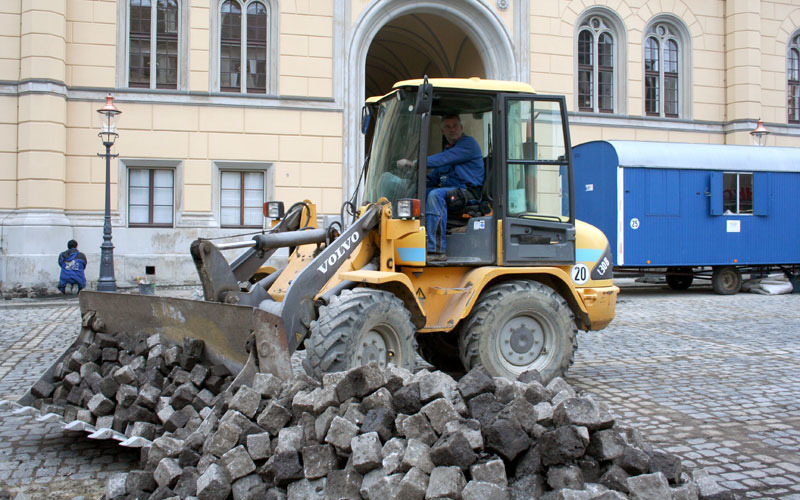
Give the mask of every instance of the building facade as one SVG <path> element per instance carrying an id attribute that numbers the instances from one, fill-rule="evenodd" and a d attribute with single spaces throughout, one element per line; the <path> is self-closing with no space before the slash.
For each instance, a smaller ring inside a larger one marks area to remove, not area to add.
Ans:
<path id="1" fill-rule="evenodd" d="M 97 112 L 110 92 L 121 112 L 110 177 L 115 273 L 118 286 L 129 286 L 150 267 L 159 283 L 194 283 L 197 279 L 188 250 L 191 240 L 252 233 L 265 227 L 261 206 L 264 200 L 314 201 L 323 220 L 337 216 L 357 185 L 365 144 L 358 127 L 364 97 L 387 92 L 394 81 L 422 77 L 473 77 L 525 81 L 541 93 L 565 94 L 570 106 L 573 144 L 601 138 L 747 145 L 759 117 L 771 131 L 766 145 L 800 147 L 800 0 L 365 0 L 5 0 L 0 3 L 0 288 L 45 286 L 54 291 L 58 278 L 57 254 L 74 238 L 87 256 L 90 288 L 98 277 L 105 191 L 105 165 Z"/>

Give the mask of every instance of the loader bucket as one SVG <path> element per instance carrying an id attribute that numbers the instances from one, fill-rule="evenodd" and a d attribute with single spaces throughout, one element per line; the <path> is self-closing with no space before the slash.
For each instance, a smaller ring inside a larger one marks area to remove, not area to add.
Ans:
<path id="1" fill-rule="evenodd" d="M 255 372 L 267 372 L 286 380 L 291 376 L 290 356 L 281 318 L 262 310 L 252 307 L 176 298 L 89 291 L 84 290 L 79 294 L 80 309 L 83 323 L 80 335 L 72 347 L 92 340 L 95 331 L 113 334 L 118 332 L 160 334 L 171 344 L 181 344 L 186 336 L 201 340 L 205 343 L 204 356 L 214 363 L 222 364 L 233 374 L 238 374 L 234 382 L 234 386 L 249 383 Z M 69 348 L 44 374 L 39 380 L 49 383 L 53 382 L 55 369 L 73 349 Z M 36 399 L 30 390 L 18 402 L 27 407 Z"/>

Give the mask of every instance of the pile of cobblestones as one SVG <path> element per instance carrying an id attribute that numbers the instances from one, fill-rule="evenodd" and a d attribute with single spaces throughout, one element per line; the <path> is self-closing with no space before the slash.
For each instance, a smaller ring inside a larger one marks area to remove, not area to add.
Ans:
<path id="1" fill-rule="evenodd" d="M 93 343 L 78 346 L 55 367 L 54 383 L 40 381 L 31 389 L 42 412 L 60 413 L 67 421 L 81 421 L 95 429 L 107 428 L 142 441 L 140 469 L 114 475 L 107 483 L 105 500 L 187 498 L 218 500 L 365 498 L 370 500 L 451 498 L 468 500 L 495 499 L 720 499 L 733 498 L 706 475 L 685 473 L 677 456 L 653 450 L 635 429 L 616 424 L 608 409 L 590 398 L 582 397 L 560 377 L 544 386 L 537 372 L 527 372 L 514 381 L 489 376 L 482 368 L 475 368 L 457 381 L 442 371 L 411 372 L 391 366 L 384 370 L 374 364 L 324 376 L 321 382 L 299 373 L 284 382 L 271 374 L 256 373 L 249 384 L 233 387 L 233 378 L 225 366 L 203 363 L 203 341 L 185 339 L 182 346 L 171 345 L 159 336 L 96 333 Z"/>
<path id="2" fill-rule="evenodd" d="M 392 367 L 384 371 L 374 364 L 326 376 L 320 383 L 302 374 L 284 382 L 269 374 L 256 374 L 253 383 L 223 394 L 212 411 L 187 435 L 165 433 L 142 450 L 141 470 L 115 476 L 108 481 L 106 498 L 197 498 L 201 500 L 364 498 L 371 500 L 452 498 L 468 500 L 489 499 L 694 499 L 731 498 L 707 477 L 690 478 L 676 456 L 651 450 L 635 429 L 616 425 L 607 409 L 588 398 L 578 397 L 573 388 L 559 377 L 544 387 L 535 372 L 526 373 L 516 382 L 491 377 L 478 367 L 457 381 L 441 371 L 412 373 Z"/>
<path id="3" fill-rule="evenodd" d="M 42 379 L 32 386 L 31 393 L 36 399 L 33 405 L 45 414 L 53 413 L 63 416 L 66 422 L 79 421 L 98 429 L 110 429 L 130 437 L 140 437 L 149 441 L 167 432 L 174 433 L 185 429 L 190 420 L 196 426 L 202 422 L 201 410 L 209 413 L 219 394 L 231 384 L 232 377 L 228 369 L 220 364 L 202 363 L 204 343 L 198 339 L 186 338 L 182 345 L 169 345 L 158 335 L 149 336 L 142 334 L 130 336 L 124 331 L 113 335 L 97 332 L 92 343 L 78 343 L 54 368 L 52 382 Z"/>

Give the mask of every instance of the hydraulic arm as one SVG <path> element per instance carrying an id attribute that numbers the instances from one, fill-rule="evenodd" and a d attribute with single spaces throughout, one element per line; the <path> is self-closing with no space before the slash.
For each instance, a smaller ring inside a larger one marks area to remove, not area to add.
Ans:
<path id="1" fill-rule="evenodd" d="M 191 244 L 191 253 L 202 284 L 206 301 L 257 307 L 277 317 L 283 326 L 290 355 L 307 335 L 310 324 L 315 318 L 314 298 L 333 277 L 342 264 L 365 238 L 369 232 L 378 227 L 381 206 L 376 204 L 372 206 L 334 241 L 327 241 L 329 232 L 323 229 L 299 229 L 299 217 L 294 217 L 294 211 L 269 233 L 256 235 L 249 241 L 216 245 L 210 240 L 197 240 Z M 278 248 L 299 246 L 308 244 L 320 245 L 320 250 L 309 265 L 294 278 L 282 302 L 275 302 L 268 293 L 269 286 L 273 283 L 279 271 L 258 282 L 247 291 L 241 290 L 240 281 L 246 281 Z M 221 251 L 235 248 L 249 248 L 246 252 L 232 263 L 228 263 Z"/>

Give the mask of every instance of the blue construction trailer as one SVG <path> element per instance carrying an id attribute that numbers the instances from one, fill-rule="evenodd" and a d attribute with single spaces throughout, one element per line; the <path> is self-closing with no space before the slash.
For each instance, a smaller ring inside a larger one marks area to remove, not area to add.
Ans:
<path id="1" fill-rule="evenodd" d="M 594 141 L 573 147 L 576 217 L 602 229 L 609 239 L 618 272 L 658 272 L 666 274 L 667 282 L 673 289 L 686 289 L 697 278 L 710 279 L 716 293 L 731 294 L 740 291 L 743 274 L 764 273 L 779 269 L 788 274 L 796 272 L 800 263 L 800 148 L 791 148 L 629 141 Z"/>

